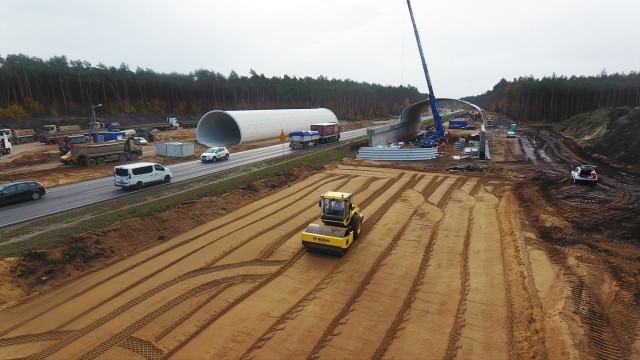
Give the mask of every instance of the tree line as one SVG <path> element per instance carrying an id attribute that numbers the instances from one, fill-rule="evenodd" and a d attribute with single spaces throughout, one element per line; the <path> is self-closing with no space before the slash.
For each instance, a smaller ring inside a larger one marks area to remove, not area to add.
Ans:
<path id="1" fill-rule="evenodd" d="M 138 68 L 132 72 L 124 62 L 118 67 L 101 65 L 93 66 L 88 62 L 79 60 L 68 60 L 66 56 L 54 56 L 47 60 L 20 54 L 9 54 L 4 58 L 0 56 L 0 118 L 27 118 L 40 116 L 90 114 L 92 105 L 103 104 L 101 111 L 112 114 L 121 113 L 160 112 L 178 115 L 199 115 L 214 109 L 231 110 L 303 108 L 325 107 L 333 111 L 340 119 L 355 120 L 378 118 L 400 113 L 403 107 L 426 97 L 413 86 L 392 87 L 349 80 L 329 79 L 325 77 L 267 77 L 252 70 L 249 76 L 240 76 L 233 70 L 227 77 L 215 71 L 199 69 L 187 74 L 169 73 L 158 73 L 150 69 Z"/>
<path id="2" fill-rule="evenodd" d="M 577 114 L 594 110 L 600 108 L 626 106 L 636 107 L 640 105 L 640 73 L 633 71 L 628 74 L 615 73 L 610 75 L 604 69 L 598 76 L 554 76 L 537 79 L 532 76 L 526 76 L 508 81 L 503 79 L 490 90 L 479 96 L 468 97 L 463 99 L 478 105 L 487 110 L 502 113 L 515 119 L 535 121 L 549 120 L 555 122 L 567 119 Z"/>

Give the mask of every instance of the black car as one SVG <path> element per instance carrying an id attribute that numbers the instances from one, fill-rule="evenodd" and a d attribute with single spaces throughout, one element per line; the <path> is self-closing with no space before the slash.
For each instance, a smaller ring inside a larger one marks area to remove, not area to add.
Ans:
<path id="1" fill-rule="evenodd" d="M 29 181 L 16 181 L 8 183 L 0 184 L 0 205 L 4 205 L 17 202 L 29 200 L 38 200 L 46 193 L 44 185 L 36 181 L 27 180 Z"/>

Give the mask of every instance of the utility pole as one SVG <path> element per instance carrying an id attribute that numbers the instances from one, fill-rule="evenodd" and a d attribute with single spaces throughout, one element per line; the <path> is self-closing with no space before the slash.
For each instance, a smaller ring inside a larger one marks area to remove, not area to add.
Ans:
<path id="1" fill-rule="evenodd" d="M 99 105 L 92 106 L 92 114 L 90 126 L 90 135 L 92 139 L 91 139 L 93 142 L 93 136 L 94 130 L 96 127 L 95 113 L 95 109 L 102 106 L 102 104 L 97 104 Z M 97 142 L 97 137 L 96 135 L 96 141 L 94 142 Z"/>

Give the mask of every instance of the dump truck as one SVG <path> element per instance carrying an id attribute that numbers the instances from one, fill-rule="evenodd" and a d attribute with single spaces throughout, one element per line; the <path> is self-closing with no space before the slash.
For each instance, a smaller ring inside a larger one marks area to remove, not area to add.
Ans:
<path id="1" fill-rule="evenodd" d="M 35 131 L 32 129 L 13 129 L 15 130 L 11 130 L 12 134 L 13 142 L 16 143 L 24 143 L 31 142 L 35 140 Z"/>
<path id="2" fill-rule="evenodd" d="M 82 144 L 74 146 L 67 154 L 62 156 L 59 160 L 64 164 L 80 164 L 86 166 L 102 165 L 108 162 L 117 161 L 124 162 L 128 160 L 137 160 L 142 154 L 142 146 L 138 141 L 133 138 L 129 138 L 125 140 L 118 140 L 110 142 L 97 144 Z"/>
<path id="3" fill-rule="evenodd" d="M 320 195 L 319 206 L 321 209 L 321 220 L 323 224 L 310 223 L 302 234 L 302 244 L 308 250 L 329 253 L 343 256 L 346 252 L 359 237 L 361 232 L 364 215 L 360 213 L 360 208 L 352 203 L 352 193 L 330 191 Z"/>
<path id="4" fill-rule="evenodd" d="M 52 134 L 67 133 L 80 131 L 81 129 L 79 125 L 62 125 L 62 126 L 51 124 L 49 125 L 44 125 L 42 129 L 42 133 L 47 134 Z"/>
<path id="5" fill-rule="evenodd" d="M 6 133 L 2 132 L 0 132 L 0 155 L 10 154 L 12 150 L 12 144 L 10 140 L 10 138 Z"/>
<path id="6" fill-rule="evenodd" d="M 53 124 L 48 125 L 44 125 L 39 135 L 39 142 L 47 144 L 59 144 L 61 139 L 63 139 L 67 136 L 88 134 L 90 130 L 84 130 L 78 125 L 66 125 L 60 126 Z"/>
<path id="7" fill-rule="evenodd" d="M 74 146 L 81 144 L 85 144 L 89 142 L 89 138 L 84 135 L 71 135 L 65 136 L 56 137 L 56 139 L 61 155 L 67 154 Z"/>
<path id="8" fill-rule="evenodd" d="M 0 129 L 0 138 L 4 133 L 7 137 L 9 142 L 13 143 L 12 135 L 11 130 L 11 129 L 6 128 L 4 129 Z"/>

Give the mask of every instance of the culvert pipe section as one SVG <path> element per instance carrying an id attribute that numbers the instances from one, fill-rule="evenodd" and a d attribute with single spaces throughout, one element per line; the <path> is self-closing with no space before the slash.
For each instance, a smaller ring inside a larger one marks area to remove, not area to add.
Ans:
<path id="1" fill-rule="evenodd" d="M 337 117 L 331 110 L 323 108 L 316 109 L 296 109 L 262 110 L 230 111 L 214 110 L 207 113 L 199 120 L 196 133 L 196 138 L 199 143 L 208 146 L 227 146 L 239 144 L 245 142 L 277 138 L 283 130 L 286 136 L 290 131 L 303 130 L 309 130 L 311 124 L 324 123 L 338 123 Z"/>

